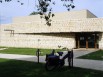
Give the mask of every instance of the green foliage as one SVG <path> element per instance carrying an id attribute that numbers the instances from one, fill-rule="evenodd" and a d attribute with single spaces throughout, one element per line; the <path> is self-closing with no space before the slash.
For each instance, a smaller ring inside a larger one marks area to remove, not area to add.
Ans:
<path id="1" fill-rule="evenodd" d="M 55 1 L 51 0 L 38 0 L 39 4 L 40 5 L 35 5 L 37 6 L 39 13 L 40 11 L 41 18 L 44 18 L 46 20 L 46 24 L 49 26 L 51 26 L 51 20 L 52 22 L 51 17 L 52 17 L 56 16 L 52 13 L 52 7 L 49 5 L 55 5 L 56 4 Z M 69 12 L 70 9 L 75 7 L 73 4 L 73 0 L 59 0 L 63 2 L 63 6 L 65 6 Z M 70 2 L 70 3 L 69 4 L 69 2 Z M 50 9 L 50 7 L 51 7 L 51 8 Z"/>
<path id="2" fill-rule="evenodd" d="M 0 3 L 7 2 L 11 2 L 13 0 L 0 0 Z M 23 3 L 19 0 L 15 0 L 18 2 L 22 5 L 25 4 Z"/>
<path id="3" fill-rule="evenodd" d="M 40 13 L 38 12 L 34 12 L 36 11 L 33 12 L 29 15 L 36 15 Z"/>

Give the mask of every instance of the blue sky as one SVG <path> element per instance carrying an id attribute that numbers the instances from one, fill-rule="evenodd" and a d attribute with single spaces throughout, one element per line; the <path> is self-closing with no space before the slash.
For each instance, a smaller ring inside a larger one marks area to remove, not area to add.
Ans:
<path id="1" fill-rule="evenodd" d="M 22 0 L 20 1 L 24 3 L 24 5 L 19 5 L 21 4 L 15 1 L 17 0 L 12 0 L 12 2 L 8 3 L 4 3 L 0 4 L 0 24 L 9 23 L 11 23 L 13 17 L 23 16 L 27 16 L 28 15 L 33 11 L 35 11 L 36 7 L 35 6 L 35 0 L 29 0 L 29 3 L 28 0 Z M 74 0 L 74 5 L 76 6 L 75 9 L 72 10 L 79 10 L 88 9 L 89 10 L 98 17 L 103 17 L 103 7 L 102 9 L 103 5 L 103 0 Z M 53 12 L 60 12 L 67 11 L 66 8 L 62 6 L 62 4 L 60 0 L 54 0 L 56 1 L 56 5 L 54 6 L 53 7 Z M 36 1 L 37 3 L 37 0 Z"/>

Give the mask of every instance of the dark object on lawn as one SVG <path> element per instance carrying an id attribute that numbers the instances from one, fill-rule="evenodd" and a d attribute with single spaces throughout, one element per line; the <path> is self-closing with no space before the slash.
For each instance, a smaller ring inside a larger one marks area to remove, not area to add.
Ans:
<path id="1" fill-rule="evenodd" d="M 38 64 L 39 62 L 39 57 L 41 52 L 40 49 L 37 49 L 36 53 Z"/>
<path id="2" fill-rule="evenodd" d="M 68 52 L 65 56 L 64 54 L 64 56 L 61 60 L 60 57 L 61 56 L 63 55 L 63 52 L 56 52 L 60 55 L 58 56 L 54 54 L 53 55 L 53 51 L 51 54 L 47 54 L 46 56 L 46 60 L 45 69 L 49 71 L 53 70 L 58 67 L 58 68 L 63 67 L 65 63 L 65 59 L 68 58 L 68 63 L 69 67 L 73 67 L 73 50 L 69 51 Z"/>

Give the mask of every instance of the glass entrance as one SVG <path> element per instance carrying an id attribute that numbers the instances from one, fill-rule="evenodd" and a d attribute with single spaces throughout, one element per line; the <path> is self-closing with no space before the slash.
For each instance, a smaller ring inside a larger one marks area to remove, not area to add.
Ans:
<path id="1" fill-rule="evenodd" d="M 95 34 L 90 34 L 92 35 L 88 36 L 88 48 L 95 48 Z"/>
<path id="2" fill-rule="evenodd" d="M 79 33 L 77 34 L 76 35 L 76 47 L 79 48 L 97 48 L 98 46 L 98 42 L 97 44 L 98 39 L 99 39 L 97 35 L 99 34 L 95 33 Z"/>
<path id="3" fill-rule="evenodd" d="M 85 36 L 81 36 L 79 37 L 80 43 L 80 48 L 86 48 L 86 37 Z"/>

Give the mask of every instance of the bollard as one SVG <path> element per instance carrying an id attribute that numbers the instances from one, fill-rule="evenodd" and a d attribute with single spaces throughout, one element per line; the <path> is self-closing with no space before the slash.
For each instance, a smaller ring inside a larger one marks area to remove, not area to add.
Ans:
<path id="1" fill-rule="evenodd" d="M 73 58 L 74 54 L 72 49 L 71 51 L 68 51 L 68 61 L 69 67 L 73 67 Z"/>
<path id="2" fill-rule="evenodd" d="M 39 59 L 40 53 L 40 49 L 37 49 L 36 53 L 37 59 L 38 64 L 39 63 Z"/>

